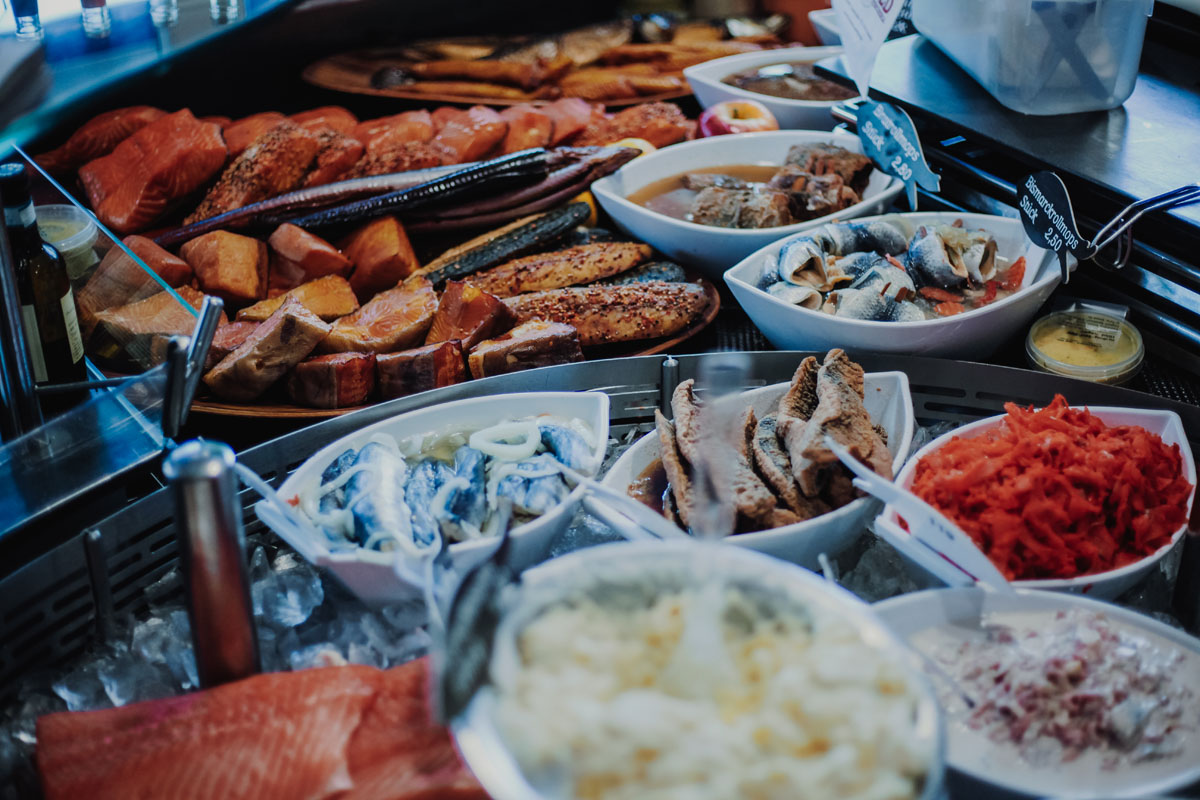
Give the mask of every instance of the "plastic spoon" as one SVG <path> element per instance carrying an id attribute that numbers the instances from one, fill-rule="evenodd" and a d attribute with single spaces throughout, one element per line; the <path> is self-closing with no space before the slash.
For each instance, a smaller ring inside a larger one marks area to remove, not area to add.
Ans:
<path id="1" fill-rule="evenodd" d="M 999 591 L 1012 592 L 1012 586 L 1000 571 L 976 546 L 969 536 L 940 512 L 910 492 L 876 474 L 852 456 L 848 450 L 827 436 L 825 444 L 856 477 L 853 482 L 856 487 L 896 507 L 907 521 L 910 533 L 905 534 L 892 524 L 876 526 L 890 543 L 939 576 L 946 575 L 946 564 L 973 582 Z"/>

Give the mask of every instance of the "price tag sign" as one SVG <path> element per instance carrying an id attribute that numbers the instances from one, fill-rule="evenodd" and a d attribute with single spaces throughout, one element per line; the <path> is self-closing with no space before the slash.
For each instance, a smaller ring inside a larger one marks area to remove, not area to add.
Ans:
<path id="1" fill-rule="evenodd" d="M 904 5 L 904 0 L 833 0 L 832 6 L 837 15 L 843 50 L 843 56 L 850 76 L 862 96 L 867 97 L 870 78 L 879 49 L 888 36 L 896 19 Z"/>
<path id="2" fill-rule="evenodd" d="M 912 120 L 905 111 L 891 104 L 871 101 L 866 101 L 859 107 L 857 119 L 858 134 L 865 154 L 884 172 L 897 178 L 905 183 L 911 210 L 917 209 L 917 185 L 931 192 L 937 192 L 940 186 L 940 177 L 931 170 L 923 154 L 919 138 Z"/>
<path id="3" fill-rule="evenodd" d="M 1069 278 L 1067 257 L 1068 253 L 1081 261 L 1094 255 L 1092 245 L 1079 234 L 1068 193 L 1061 179 L 1054 172 L 1042 171 L 1027 176 L 1018 187 L 1018 207 L 1026 234 L 1037 245 L 1053 252 L 1058 256 L 1064 284 Z"/>

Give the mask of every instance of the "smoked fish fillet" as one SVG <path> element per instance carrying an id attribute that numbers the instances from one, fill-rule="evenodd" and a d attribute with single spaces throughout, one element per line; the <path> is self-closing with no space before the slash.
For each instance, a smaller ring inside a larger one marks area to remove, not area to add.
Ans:
<path id="1" fill-rule="evenodd" d="M 199 122 L 188 109 L 184 109 L 147 124 L 120 143 L 111 153 L 86 164 L 80 169 L 79 174 L 93 209 L 102 222 L 123 235 L 144 228 L 167 210 L 172 203 L 198 189 L 220 170 L 226 159 L 227 152 L 219 125 Z"/>
<path id="2" fill-rule="evenodd" d="M 432 144 L 442 156 L 443 163 L 448 164 L 464 163 L 479 160 L 504 140 L 508 125 L 497 112 L 485 106 L 477 105 L 465 111 L 459 111 L 450 117 L 432 140 Z"/>
<path id="3" fill-rule="evenodd" d="M 467 282 L 497 297 L 504 298 L 527 292 L 539 291 L 589 283 L 627 271 L 648 259 L 652 253 L 650 245 L 622 242 L 598 242 L 549 253 L 528 256 L 511 261 L 467 278 Z"/>
<path id="4" fill-rule="evenodd" d="M 426 696 L 427 658 L 387 670 L 352 665 L 265 674 L 193 694 L 100 711 L 56 713 L 39 718 L 37 761 L 47 799 L 250 800 L 488 800 L 481 788 L 459 759 L 446 730 L 432 722 Z"/>
<path id="5" fill-rule="evenodd" d="M 549 144 L 554 128 L 554 119 L 531 104 L 522 104 L 502 110 L 498 116 L 509 125 L 501 149 L 502 154 L 509 154 L 530 148 L 543 147 Z"/>
<path id="6" fill-rule="evenodd" d="M 506 299 L 505 303 L 516 316 L 519 323 L 537 319 L 557 322 L 572 326 L 577 330 L 582 346 L 597 345 L 669 336 L 681 330 L 701 315 L 708 303 L 705 290 L 697 284 L 681 283 L 648 282 L 642 284 L 564 288 L 519 295 Z"/>
<path id="7" fill-rule="evenodd" d="M 101 711 L 51 714 L 37 720 L 37 761 L 47 800 L 166 798 L 177 800 L 321 800 L 353 787 L 346 759 L 347 744 L 378 691 L 379 672 L 371 667 L 345 666 L 257 676 L 199 693 Z"/>
<path id="8" fill-rule="evenodd" d="M 123 140 L 146 125 L 166 116 L 166 112 L 149 106 L 135 106 L 102 113 L 91 119 L 82 126 L 60 147 L 37 156 L 34 160 L 46 170 L 53 173 L 70 173 L 89 161 L 108 154 Z"/>

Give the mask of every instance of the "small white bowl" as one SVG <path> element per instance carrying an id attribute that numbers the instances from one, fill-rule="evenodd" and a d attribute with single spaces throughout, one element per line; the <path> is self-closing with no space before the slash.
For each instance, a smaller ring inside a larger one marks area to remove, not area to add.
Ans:
<path id="1" fill-rule="evenodd" d="M 1083 594 L 1106 600 L 1115 599 L 1136 584 L 1160 562 L 1181 540 L 1187 530 L 1186 522 L 1173 535 L 1171 541 L 1143 559 L 1116 569 L 1067 579 L 1020 580 L 1012 582 L 1016 587 Z M 1092 414 L 1109 426 L 1135 425 L 1159 436 L 1167 446 L 1177 444 L 1180 449 L 1183 473 L 1190 484 L 1196 486 L 1196 468 L 1186 434 L 1179 416 L 1173 411 L 1106 407 L 1088 407 Z M 955 438 L 974 438 L 998 427 L 1007 415 L 998 415 L 965 425 L 933 440 L 919 451 L 897 475 L 896 483 L 907 489 L 911 487 L 917 464 L 925 457 Z M 907 535 L 899 525 L 899 513 L 889 503 L 876 521 L 877 525 L 887 526 L 891 532 Z M 933 576 L 923 568 L 908 562 L 917 575 L 942 582 L 960 582 L 958 574 L 947 573 L 943 576 Z M 1188 501 L 1189 515 L 1193 498 L 1190 493 Z"/>
<path id="2" fill-rule="evenodd" d="M 971 729 L 961 717 L 946 714 L 948 787 L 955 797 L 997 799 L 1054 797 L 1066 800 L 1098 800 L 1102 798 L 1147 798 L 1163 796 L 1200 780 L 1200 739 L 1187 737 L 1184 753 L 1169 759 L 1148 761 L 1118 770 L 1103 769 L 1097 756 L 1084 754 L 1074 761 L 1041 768 L 1023 762 L 1008 745 L 990 741 L 986 736 Z M 1011 621 L 1028 626 L 1038 619 L 1076 608 L 1104 615 L 1117 628 L 1150 640 L 1156 645 L 1177 648 L 1187 656 L 1184 675 L 1190 675 L 1193 687 L 1200 681 L 1200 640 L 1135 611 L 1074 595 L 1020 589 L 1013 593 L 998 593 L 973 587 L 929 590 L 904 595 L 875 604 L 874 608 L 890 629 L 916 650 L 914 639 L 923 640 L 938 633 L 959 639 L 979 632 L 981 621 Z"/>
<path id="3" fill-rule="evenodd" d="M 782 129 L 832 130 L 838 122 L 832 115 L 831 109 L 847 100 L 799 100 L 776 97 L 739 88 L 722 82 L 724 78 L 739 72 L 760 67 L 796 62 L 810 62 L 841 55 L 841 47 L 801 47 L 757 51 L 730 56 L 705 62 L 686 68 L 684 74 L 698 101 L 705 109 L 727 100 L 754 100 L 760 102 L 772 112 Z"/>
<path id="4" fill-rule="evenodd" d="M 815 570 L 820 569 L 819 556 L 823 553 L 832 558 L 854 543 L 879 507 L 878 501 L 870 497 L 861 497 L 840 508 L 809 520 L 765 531 L 733 535 L 724 541 Z M 914 428 L 914 417 L 907 376 L 902 372 L 866 373 L 864 405 L 873 421 L 882 425 L 888 435 L 888 445 L 893 457 L 894 471 L 898 471 L 908 455 Z M 602 480 L 605 485 L 622 492 L 652 464 L 660 458 L 659 442 L 656 432 L 650 432 L 632 445 L 614 464 Z M 744 392 L 742 396 L 760 418 L 773 411 L 790 384 L 780 383 Z"/>
<path id="5" fill-rule="evenodd" d="M 487 427 L 507 420 L 547 414 L 559 417 L 581 419 L 589 425 L 595 438 L 594 456 L 598 465 L 608 448 L 609 396 L 602 392 L 531 392 L 470 398 L 427 407 L 375 423 L 327 445 L 304 462 L 276 491 L 288 503 L 303 489 L 319 485 L 322 471 L 346 449 L 359 448 L 380 434 L 394 437 L 399 442 L 411 436 Z M 355 547 L 351 549 L 331 549 L 328 538 L 298 511 L 286 515 L 265 499 L 254 506 L 259 518 L 312 564 L 327 568 L 366 603 L 379 604 L 407 601 L 419 596 L 420 588 L 402 579 L 396 572 L 397 555 Z M 550 541 L 568 526 L 584 494 L 584 487 L 578 485 L 565 500 L 543 515 L 511 530 L 512 562 L 519 568 L 542 558 Z M 456 568 L 464 570 L 479 562 L 490 550 L 491 541 L 483 539 L 452 544 L 450 549 Z M 408 564 L 406 572 L 421 574 L 414 564 Z"/>
<path id="6" fill-rule="evenodd" d="M 515 655 L 516 639 L 523 627 L 549 608 L 591 592 L 631 591 L 696 587 L 703 576 L 718 574 L 735 585 L 745 586 L 836 618 L 859 632 L 866 645 L 885 652 L 910 673 L 920 695 L 910 734 L 928 743 L 931 756 L 919 800 L 943 798 L 943 724 L 933 688 L 906 645 L 874 615 L 873 608 L 845 590 L 809 572 L 759 554 L 743 551 L 723 552 L 715 559 L 710 545 L 691 541 L 610 543 L 564 555 L 526 572 L 513 593 L 496 632 L 489 675 L 505 674 L 519 668 Z M 451 722 L 451 730 L 463 758 L 490 796 L 498 800 L 536 800 L 560 794 L 541 794 L 523 772 L 495 721 L 499 693 L 491 683 L 478 690 L 465 711 Z M 668 748 L 688 747 L 686 738 L 661 743 Z M 660 792 L 661 797 L 686 797 L 683 786 L 677 792 Z"/>
<path id="7" fill-rule="evenodd" d="M 717 136 L 676 145 L 637 158 L 613 174 L 593 183 L 590 189 L 601 206 L 624 232 L 650 244 L 669 258 L 695 267 L 716 280 L 725 270 L 766 245 L 798 232 L 819 226 L 834 219 L 844 220 L 879 213 L 904 189 L 901 182 L 874 169 L 862 201 L 835 214 L 791 225 L 758 229 L 735 229 L 697 224 L 661 214 L 627 199 L 629 195 L 656 181 L 699 168 L 753 164 L 782 166 L 790 147 L 801 144 L 832 143 L 861 154 L 862 150 L 858 137 L 844 132 L 800 131 L 774 131 Z"/>
<path id="8" fill-rule="evenodd" d="M 787 350 L 825 350 L 838 346 L 852 352 L 860 351 L 981 360 L 1030 321 L 1061 280 L 1059 264 L 1054 254 L 1029 242 L 1019 220 L 994 215 L 941 212 L 919 212 L 885 216 L 908 219 L 912 226 L 946 224 L 961 219 L 967 227 L 987 229 L 998 242 L 998 255 L 1011 261 L 1022 255 L 1026 258 L 1026 270 L 1021 289 L 983 308 L 948 317 L 914 322 L 884 322 L 851 319 L 795 306 L 756 288 L 766 259 L 774 259 L 784 241 L 778 241 L 749 256 L 723 274 L 726 282 L 745 311 L 776 348 Z M 877 218 L 858 218 L 857 223 Z"/>
<path id="9" fill-rule="evenodd" d="M 822 44 L 828 46 L 838 46 L 842 44 L 837 13 L 833 8 L 810 11 L 808 15 L 809 21 Z"/>

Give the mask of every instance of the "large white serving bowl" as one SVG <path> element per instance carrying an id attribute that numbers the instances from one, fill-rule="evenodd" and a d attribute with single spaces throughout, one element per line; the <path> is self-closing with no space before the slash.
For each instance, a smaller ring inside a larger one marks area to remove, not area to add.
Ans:
<path id="1" fill-rule="evenodd" d="M 1018 587 L 1083 594 L 1102 599 L 1115 599 L 1136 584 L 1160 562 L 1181 541 L 1187 530 L 1186 522 L 1173 535 L 1171 541 L 1143 559 L 1116 569 L 1068 579 L 1019 580 L 1012 583 Z M 1192 486 L 1196 486 L 1196 468 L 1181 418 L 1173 411 L 1106 407 L 1088 407 L 1093 415 L 1109 426 L 1137 426 L 1157 435 L 1169 446 L 1179 445 L 1184 476 Z M 1007 415 L 998 415 L 965 425 L 933 440 L 913 456 L 897 476 L 896 483 L 906 489 L 911 488 L 917 465 L 922 459 L 955 438 L 971 438 L 980 436 L 999 427 Z M 894 534 L 907 535 L 900 526 L 898 511 L 889 503 L 876 521 L 877 526 L 886 526 Z M 910 561 L 909 565 L 918 576 L 938 582 L 960 582 L 959 576 L 953 571 L 935 577 L 922 567 Z M 1190 513 L 1194 492 L 1188 496 L 1188 513 Z"/>
<path id="2" fill-rule="evenodd" d="M 854 543 L 881 505 L 873 498 L 865 495 L 840 508 L 812 519 L 766 531 L 738 534 L 724 540 L 728 543 L 755 550 L 815 570 L 820 568 L 819 557 L 822 553 L 833 558 Z M 864 406 L 873 421 L 881 425 L 887 433 L 888 446 L 893 458 L 894 471 L 898 471 L 908 455 L 914 430 L 914 416 L 907 376 L 904 372 L 883 372 L 865 374 Z M 636 442 L 616 461 L 601 482 L 622 493 L 661 456 L 657 434 L 651 431 Z M 780 383 L 744 392 L 742 396 L 759 418 L 774 412 L 779 400 L 788 389 L 790 383 Z"/>
<path id="3" fill-rule="evenodd" d="M 276 491 L 289 504 L 303 491 L 319 485 L 324 469 L 348 448 L 358 449 L 379 435 L 392 436 L 399 442 L 410 437 L 480 429 L 505 421 L 539 415 L 582 419 L 594 433 L 593 457 L 599 465 L 608 447 L 609 397 L 602 392 L 530 392 L 470 398 L 427 407 L 375 423 L 328 445 L 306 460 Z M 286 513 L 265 499 L 254 506 L 259 518 L 311 563 L 328 569 L 365 602 L 379 604 L 407 601 L 419 596 L 420 586 L 401 577 L 396 568 L 409 575 L 422 576 L 421 568 L 411 558 L 397 566 L 397 555 L 358 547 L 346 548 L 331 547 L 331 540 L 299 511 Z M 568 526 L 584 494 L 583 486 L 577 486 L 565 500 L 543 515 L 511 530 L 512 563 L 519 568 L 541 559 L 550 541 Z M 493 541 L 482 539 L 452 544 L 450 550 L 456 569 L 466 570 L 483 559 L 490 551 Z"/>
<path id="4" fill-rule="evenodd" d="M 838 19 L 836 10 L 830 8 L 809 11 L 808 18 L 822 44 L 828 46 L 837 46 L 842 44 Z"/>
<path id="5" fill-rule="evenodd" d="M 796 62 L 810 62 L 841 55 L 842 47 L 800 47 L 749 52 L 712 60 L 686 68 L 684 74 L 700 104 L 705 108 L 730 100 L 755 100 L 769 109 L 775 117 L 781 129 L 832 130 L 838 121 L 832 116 L 831 109 L 846 100 L 799 100 L 776 97 L 722 83 L 723 79 L 735 73 L 766 66 Z"/>
<path id="6" fill-rule="evenodd" d="M 855 152 L 863 152 L 858 137 L 842 132 L 804 131 L 775 131 L 717 136 L 676 145 L 637 158 L 613 174 L 593 183 L 590 189 L 601 206 L 623 231 L 651 245 L 671 259 L 697 268 L 716 280 L 725 270 L 760 248 L 797 232 L 821 225 L 835 218 L 843 220 L 882 212 L 904 188 L 901 182 L 877 170 L 873 170 L 862 201 L 835 214 L 791 225 L 759 229 L 734 229 L 696 224 L 658 213 L 626 199 L 631 194 L 653 182 L 699 168 L 752 164 L 782 166 L 789 149 L 796 144 L 832 143 Z"/>
<path id="7" fill-rule="evenodd" d="M 782 239 L 762 248 L 725 272 L 724 278 L 739 303 L 764 335 L 779 349 L 817 351 L 839 346 L 847 350 L 981 360 L 1027 324 L 1062 279 L 1056 255 L 1035 245 L 1027 238 L 1019 220 L 994 215 L 941 212 L 921 212 L 855 219 L 855 223 L 881 219 L 904 218 L 915 228 L 921 225 L 949 224 L 961 219 L 967 228 L 983 228 L 992 233 L 998 243 L 998 254 L 1010 261 L 1024 255 L 1027 267 L 1021 289 L 983 308 L 948 317 L 914 322 L 884 322 L 850 319 L 796 306 L 774 297 L 756 287 L 766 262 L 773 262 L 783 243 Z"/>
<path id="8" fill-rule="evenodd" d="M 1147 761 L 1117 769 L 1105 769 L 1096 754 L 1087 752 L 1074 761 L 1039 768 L 1022 761 L 1008 744 L 990 741 L 984 733 L 972 729 L 961 712 L 946 713 L 948 787 L 953 796 L 983 800 L 1009 800 L 1052 797 L 1067 800 L 1110 800 L 1114 798 L 1161 798 L 1200 779 L 1200 739 L 1194 736 L 1185 737 L 1185 751 L 1174 758 Z M 1021 589 L 1006 594 L 973 587 L 930 590 L 903 595 L 875 604 L 875 610 L 893 632 L 919 652 L 930 646 L 932 637 L 946 637 L 949 642 L 982 635 L 981 624 L 994 623 L 1036 626 L 1039 619 L 1049 620 L 1058 613 L 1076 609 L 1103 615 L 1116 629 L 1148 640 L 1156 646 L 1183 652 L 1185 659 L 1174 672 L 1183 685 L 1200 686 L 1200 640 L 1133 610 L 1073 595 Z"/>
<path id="9" fill-rule="evenodd" d="M 521 668 L 516 641 L 520 631 L 545 611 L 589 595 L 604 602 L 619 594 L 632 602 L 647 602 L 665 591 L 699 588 L 700 581 L 719 579 L 768 600 L 769 607 L 811 609 L 820 618 L 855 629 L 867 646 L 884 653 L 908 673 L 920 697 L 908 734 L 926 743 L 931 757 L 918 800 L 943 799 L 943 724 L 932 683 L 921 671 L 908 647 L 876 617 L 872 608 L 847 591 L 817 575 L 757 553 L 734 551 L 692 541 L 607 543 L 561 556 L 524 573 L 520 586 L 507 594 L 504 615 L 496 630 L 489 668 L 490 678 L 511 676 Z M 523 772 L 496 720 L 499 691 L 493 682 L 478 689 L 465 711 L 451 721 L 451 729 L 462 756 L 491 798 L 498 800 L 543 800 L 570 796 L 559 784 L 558 771 L 548 770 L 549 775 L 534 776 Z M 659 797 L 689 797 L 685 786 L 663 791 Z M 687 737 L 662 742 L 663 748 L 688 748 Z M 596 659 L 606 658 L 606 653 L 596 652 Z"/>

